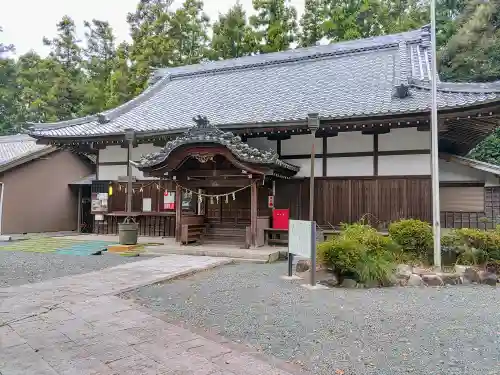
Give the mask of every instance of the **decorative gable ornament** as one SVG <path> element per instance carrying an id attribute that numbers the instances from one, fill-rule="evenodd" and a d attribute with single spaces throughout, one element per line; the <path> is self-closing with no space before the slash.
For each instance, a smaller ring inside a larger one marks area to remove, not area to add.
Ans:
<path id="1" fill-rule="evenodd" d="M 192 144 L 214 143 L 224 146 L 238 159 L 245 162 L 280 166 L 296 172 L 301 168 L 280 160 L 278 154 L 272 150 L 261 150 L 250 146 L 242 141 L 241 137 L 237 136 L 230 132 L 225 132 L 210 123 L 206 116 L 202 116 L 198 115 L 192 118 L 196 125 L 188 130 L 182 135 L 173 140 L 169 141 L 161 151 L 147 155 L 143 155 L 138 163 L 134 163 L 140 168 L 148 167 L 156 165 L 166 160 L 172 151 L 182 146 Z M 207 162 L 206 155 L 192 155 L 201 162 Z"/>
<path id="2" fill-rule="evenodd" d="M 411 96 L 410 87 L 408 84 L 401 83 L 400 85 L 395 86 L 394 98 L 395 97 L 396 97 L 400 99 L 403 99 Z"/>

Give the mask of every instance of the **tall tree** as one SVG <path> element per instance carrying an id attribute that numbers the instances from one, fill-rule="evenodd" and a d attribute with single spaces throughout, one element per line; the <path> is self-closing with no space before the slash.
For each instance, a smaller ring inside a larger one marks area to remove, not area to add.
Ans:
<path id="1" fill-rule="evenodd" d="M 17 84 L 19 88 L 18 98 L 19 102 L 17 117 L 19 123 L 27 121 L 34 122 L 47 122 L 59 120 L 59 109 L 52 103 L 50 98 L 52 86 L 57 79 L 60 71 L 60 64 L 55 60 L 51 58 L 42 58 L 34 52 L 29 52 L 19 57 L 17 64 Z"/>
<path id="2" fill-rule="evenodd" d="M 462 14 L 458 17 L 456 25 L 457 31 L 448 41 L 441 52 L 441 72 L 443 79 L 459 81 L 471 81 L 482 82 L 500 80 L 500 0 L 488 1 L 473 0 L 467 4 Z"/>
<path id="3" fill-rule="evenodd" d="M 180 8 L 175 11 L 170 17 L 171 27 L 168 34 L 169 38 L 175 44 L 172 65 L 187 65 L 199 63 L 202 59 L 206 58 L 208 53 L 209 39 L 208 31 L 210 26 L 209 19 L 203 10 L 203 1 L 197 0 L 185 0 Z"/>
<path id="4" fill-rule="evenodd" d="M 297 10 L 291 5 L 289 0 L 252 0 L 253 8 L 258 13 L 250 18 L 250 22 L 256 33 L 259 44 L 259 52 L 266 53 L 287 50 L 297 38 L 298 27 L 297 22 Z"/>
<path id="5" fill-rule="evenodd" d="M 241 4 L 238 2 L 224 14 L 219 14 L 219 18 L 213 25 L 213 32 L 211 44 L 210 58 L 214 60 L 233 58 L 249 55 L 256 52 L 256 41 L 254 32 L 247 22 L 246 14 Z"/>
<path id="6" fill-rule="evenodd" d="M 109 80 L 108 85 L 106 90 L 108 94 L 106 104 L 106 108 L 112 108 L 117 106 L 132 98 L 132 91 L 130 87 L 131 76 L 129 64 L 129 47 L 127 43 L 123 42 L 118 47 L 116 51 L 116 56 L 113 63 L 113 70 Z"/>
<path id="7" fill-rule="evenodd" d="M 51 47 L 50 58 L 56 63 L 55 66 L 56 77 L 52 84 L 48 97 L 48 104 L 56 110 L 57 118 L 61 120 L 73 118 L 82 114 L 84 101 L 83 76 L 81 68 L 82 58 L 82 50 L 80 46 L 80 42 L 76 36 L 76 29 L 74 21 L 69 16 L 64 16 L 57 26 L 58 33 L 56 37 L 51 40 L 47 38 L 43 39 L 45 44 Z"/>
<path id="8" fill-rule="evenodd" d="M 105 109 L 108 102 L 109 91 L 108 90 L 111 76 L 115 63 L 116 56 L 115 43 L 115 39 L 113 31 L 108 22 L 93 19 L 92 22 L 84 22 L 86 30 L 85 34 L 86 40 L 86 47 L 84 51 L 85 58 L 84 65 L 87 75 L 87 81 L 85 85 L 85 105 L 82 112 L 89 113 L 96 113 Z"/>
<path id="9" fill-rule="evenodd" d="M 173 46 L 168 35 L 170 28 L 170 23 L 171 15 L 168 10 L 173 0 L 140 0 L 134 13 L 127 14 L 127 21 L 130 26 L 132 43 L 128 51 L 130 60 L 132 64 L 131 68 L 130 85 L 131 94 L 134 96 L 143 91 L 145 87 L 151 72 L 151 67 L 158 67 L 171 65 L 172 59 L 172 52 Z"/>
<path id="10" fill-rule="evenodd" d="M 324 31 L 323 26 L 325 13 L 322 0 L 305 0 L 305 9 L 300 21 L 301 30 L 299 36 L 299 46 L 304 47 L 313 46 L 324 37 Z"/>
<path id="11" fill-rule="evenodd" d="M 17 109 L 19 89 L 16 80 L 17 76 L 15 60 L 9 59 L 0 59 L 0 132 L 4 134 L 10 132 L 16 123 L 18 108 Z"/>

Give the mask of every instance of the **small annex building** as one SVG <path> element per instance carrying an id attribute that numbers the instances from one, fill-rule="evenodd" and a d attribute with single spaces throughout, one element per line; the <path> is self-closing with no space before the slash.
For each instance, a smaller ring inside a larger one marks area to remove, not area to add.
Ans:
<path id="1" fill-rule="evenodd" d="M 73 183 L 93 173 L 95 166 L 91 158 L 48 145 L 38 145 L 35 139 L 25 135 L 0 136 L 0 234 L 4 235 L 15 234 L 66 231 L 75 231 L 79 229 L 78 224 L 82 222 L 77 216 L 83 212 L 79 208 L 79 189 Z"/>
<path id="2" fill-rule="evenodd" d="M 401 218 L 417 218 L 430 221 L 432 215 L 430 117 L 431 100 L 430 27 L 397 34 L 188 66 L 158 69 L 151 78 L 149 87 L 136 98 L 116 108 L 96 115 L 50 124 L 31 124 L 30 134 L 41 143 L 97 155 L 97 175 L 91 189 L 97 198 L 95 232 L 116 234 L 118 222 L 126 215 L 126 176 L 130 172 L 134 179 L 132 209 L 140 225 L 140 235 L 180 237 L 181 226 L 191 223 L 208 225 L 208 239 L 260 244 L 262 229 L 272 225 L 273 209 L 286 209 L 292 219 L 308 219 L 310 179 L 313 165 L 315 182 L 314 218 L 319 225 L 328 227 L 370 216 L 383 225 Z M 440 170 L 442 226 L 495 226 L 500 207 L 498 178 L 495 167 L 467 160 L 465 156 L 497 126 L 500 114 L 500 83 L 443 83 L 436 76 L 438 89 Z M 128 149 L 128 137 L 132 137 L 133 149 Z M 312 138 L 316 149 L 311 159 Z"/>

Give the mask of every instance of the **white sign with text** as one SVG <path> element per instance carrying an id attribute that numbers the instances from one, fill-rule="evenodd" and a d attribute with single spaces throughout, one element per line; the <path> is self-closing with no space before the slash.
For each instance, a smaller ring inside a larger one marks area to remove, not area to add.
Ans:
<path id="1" fill-rule="evenodd" d="M 289 220 L 289 253 L 293 254 L 297 256 L 307 258 L 311 258 L 311 253 L 313 229 L 314 222 L 309 221 L 297 220 Z"/>

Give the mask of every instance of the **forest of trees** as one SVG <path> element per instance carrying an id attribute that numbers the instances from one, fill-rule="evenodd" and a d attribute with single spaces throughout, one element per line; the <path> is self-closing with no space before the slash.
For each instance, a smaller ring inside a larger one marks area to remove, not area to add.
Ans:
<path id="1" fill-rule="evenodd" d="M 127 14 L 127 21 L 130 26 L 131 43 L 118 42 L 109 23 L 105 20 L 89 20 L 84 23 L 85 32 L 83 41 L 77 37 L 75 22 L 66 15 L 57 25 L 57 35 L 43 38 L 43 43 L 51 48 L 49 56 L 41 56 L 33 51 L 10 59 L 15 46 L 0 38 L 0 80 L 0 134 L 17 133 L 24 122 L 49 122 L 68 119 L 96 113 L 116 106 L 139 94 L 145 87 L 152 68 L 186 65 L 206 60 L 216 60 L 285 50 L 297 46 L 312 46 L 320 40 L 334 42 L 392 33 L 418 28 L 429 22 L 429 8 L 426 1 L 418 0 L 305 0 L 305 10 L 301 18 L 287 0 L 253 0 L 254 11 L 250 17 L 238 2 L 215 20 L 210 20 L 203 11 L 204 3 L 200 0 L 185 0 L 181 7 L 172 11 L 170 6 L 173 0 L 139 0 L 135 12 Z M 437 0 L 439 70 L 442 80 L 485 82 L 500 80 L 500 0 Z M 500 132 L 489 138 L 472 153 L 475 158 L 500 164 Z"/>

